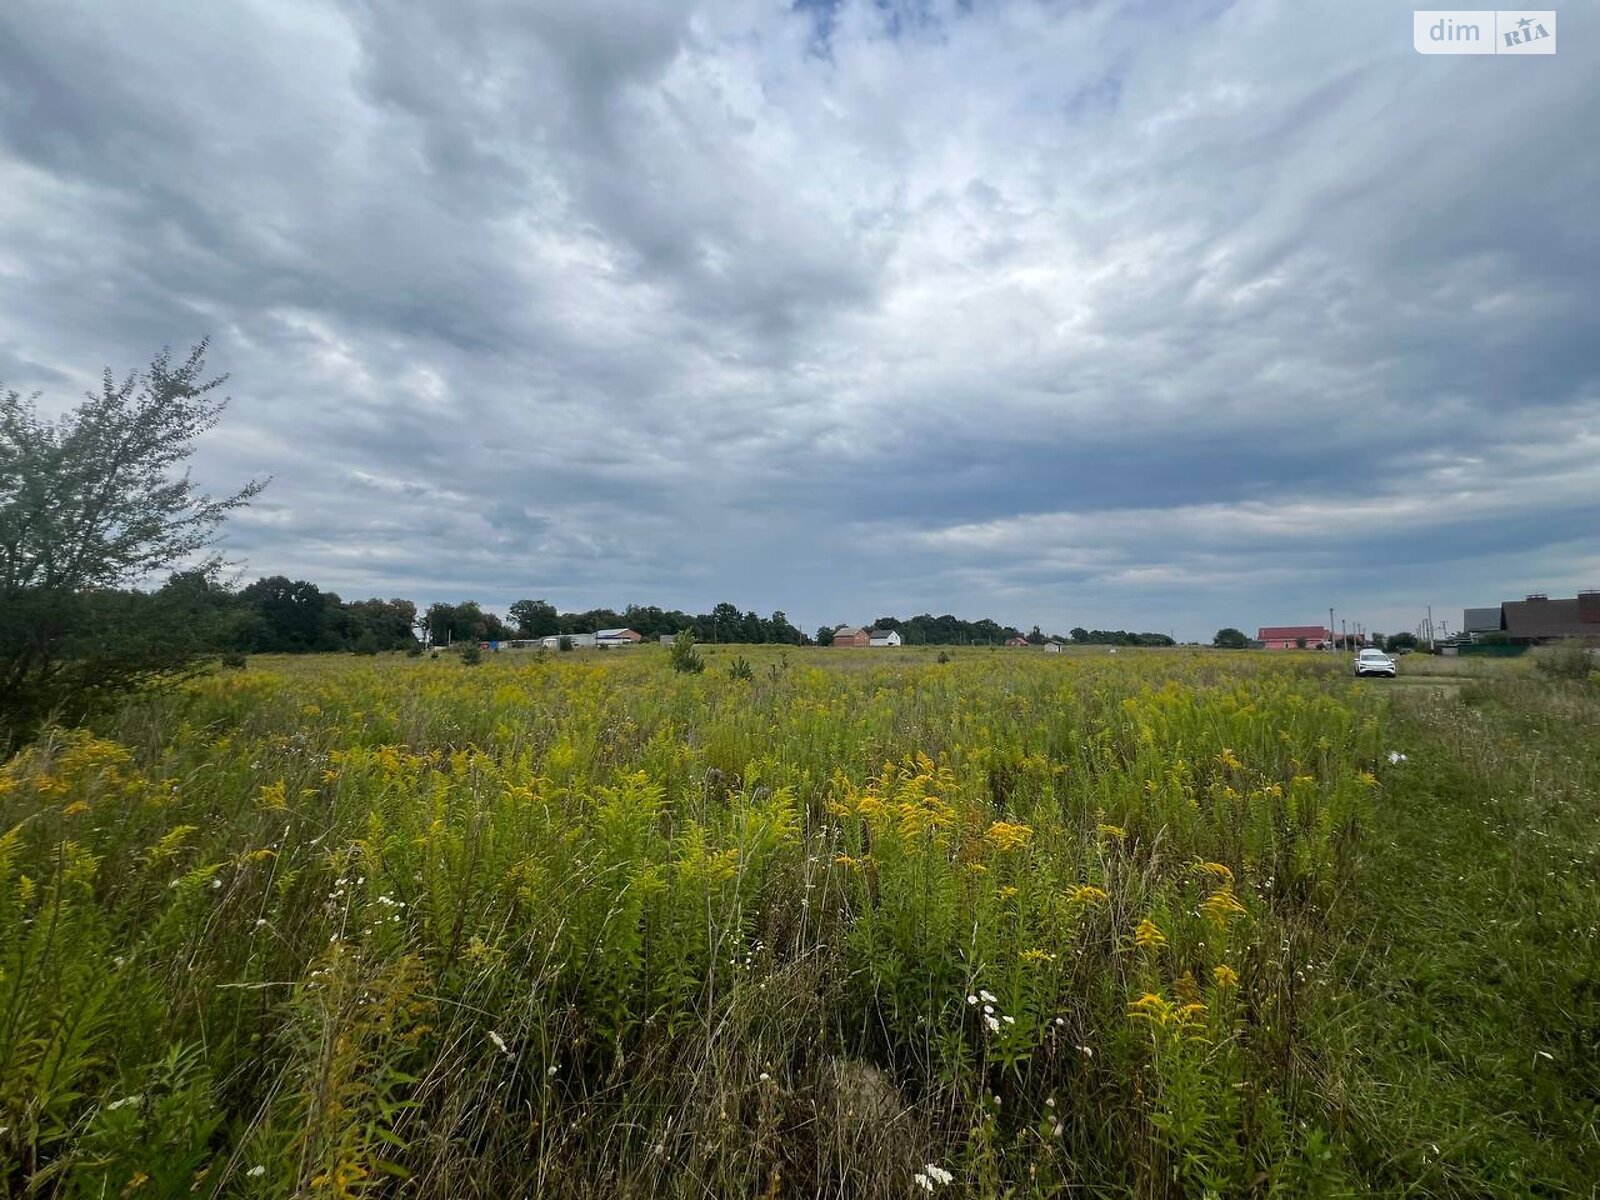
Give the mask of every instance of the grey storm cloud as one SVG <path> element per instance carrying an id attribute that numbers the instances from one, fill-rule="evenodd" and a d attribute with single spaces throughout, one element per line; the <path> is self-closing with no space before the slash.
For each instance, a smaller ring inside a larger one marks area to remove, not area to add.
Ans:
<path id="1" fill-rule="evenodd" d="M 1378 627 L 1410 626 L 1420 610 L 1600 584 L 1600 229 L 1597 225 L 1600 25 L 1570 9 L 1556 57 L 1421 57 L 1411 50 L 1409 13 L 1376 5 L 914 0 L 650 2 L 102 4 L 17 0 L 0 10 L 0 381 L 64 404 L 98 375 L 208 335 L 235 402 L 195 465 L 218 488 L 270 473 L 270 489 L 230 526 L 227 548 L 253 572 L 301 575 L 348 595 L 551 600 L 565 607 L 644 602 L 703 609 L 723 599 L 819 624 L 931 609 L 1055 628 L 1116 625 L 1207 636 L 1219 625 L 1310 621 L 1332 604 Z"/>

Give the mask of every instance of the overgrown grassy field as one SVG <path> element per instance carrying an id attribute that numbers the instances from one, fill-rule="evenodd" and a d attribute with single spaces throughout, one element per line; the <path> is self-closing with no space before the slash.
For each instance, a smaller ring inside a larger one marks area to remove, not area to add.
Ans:
<path id="1" fill-rule="evenodd" d="M 1600 901 L 1600 685 L 1488 665 L 1431 687 L 1354 681 L 1328 656 L 1165 651 L 1111 655 L 747 650 L 754 678 L 731 678 L 721 649 L 704 675 L 676 675 L 654 646 L 627 652 L 455 659 L 267 659 L 131 705 L 92 731 L 56 731 L 0 769 L 0 1192 L 14 1196 L 1081 1196 L 1592 1195 L 1600 1170 Z"/>

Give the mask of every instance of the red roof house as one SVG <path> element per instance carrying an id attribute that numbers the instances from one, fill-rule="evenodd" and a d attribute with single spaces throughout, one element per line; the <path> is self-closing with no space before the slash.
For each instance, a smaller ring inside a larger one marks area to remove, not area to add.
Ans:
<path id="1" fill-rule="evenodd" d="M 1321 648 L 1332 643 L 1333 635 L 1323 626 L 1287 626 L 1283 627 L 1261 627 L 1258 631 L 1257 639 L 1265 649 Z"/>

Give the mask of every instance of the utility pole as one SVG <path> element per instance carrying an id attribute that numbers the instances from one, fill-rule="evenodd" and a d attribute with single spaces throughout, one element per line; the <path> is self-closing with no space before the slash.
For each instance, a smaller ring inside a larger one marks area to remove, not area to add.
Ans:
<path id="1" fill-rule="evenodd" d="M 1331 644 L 1335 635 L 1334 610 L 1331 606 L 1329 612 L 1328 639 Z M 1334 648 L 1330 645 L 1330 649 Z"/>
<path id="2" fill-rule="evenodd" d="M 1431 604 L 1427 608 L 1427 638 L 1430 651 L 1434 650 L 1434 625 L 1431 610 Z"/>

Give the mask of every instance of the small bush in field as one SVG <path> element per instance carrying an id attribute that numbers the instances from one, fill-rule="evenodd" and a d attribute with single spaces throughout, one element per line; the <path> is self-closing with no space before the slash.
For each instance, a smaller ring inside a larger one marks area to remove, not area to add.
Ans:
<path id="1" fill-rule="evenodd" d="M 1538 671 L 1551 678 L 1573 680 L 1585 680 L 1600 664 L 1600 659 L 1593 650 L 1577 642 L 1566 642 L 1537 648 L 1532 656 Z"/>
<path id="2" fill-rule="evenodd" d="M 698 674 L 705 670 L 705 660 L 697 651 L 693 634 L 686 629 L 676 634 L 669 651 L 669 659 L 675 672 L 683 673 Z"/>
<path id="3" fill-rule="evenodd" d="M 240 650 L 230 650 L 222 654 L 219 661 L 222 667 L 232 670 L 244 670 L 247 665 L 247 656 Z"/>
<path id="4" fill-rule="evenodd" d="M 480 664 L 483 659 L 482 648 L 475 642 L 467 642 L 462 647 L 459 653 L 460 660 L 463 665 L 472 666 Z"/>
<path id="5" fill-rule="evenodd" d="M 754 671 L 749 661 L 742 656 L 736 656 L 729 665 L 728 670 L 729 677 L 738 681 L 747 682 L 754 680 Z"/>

